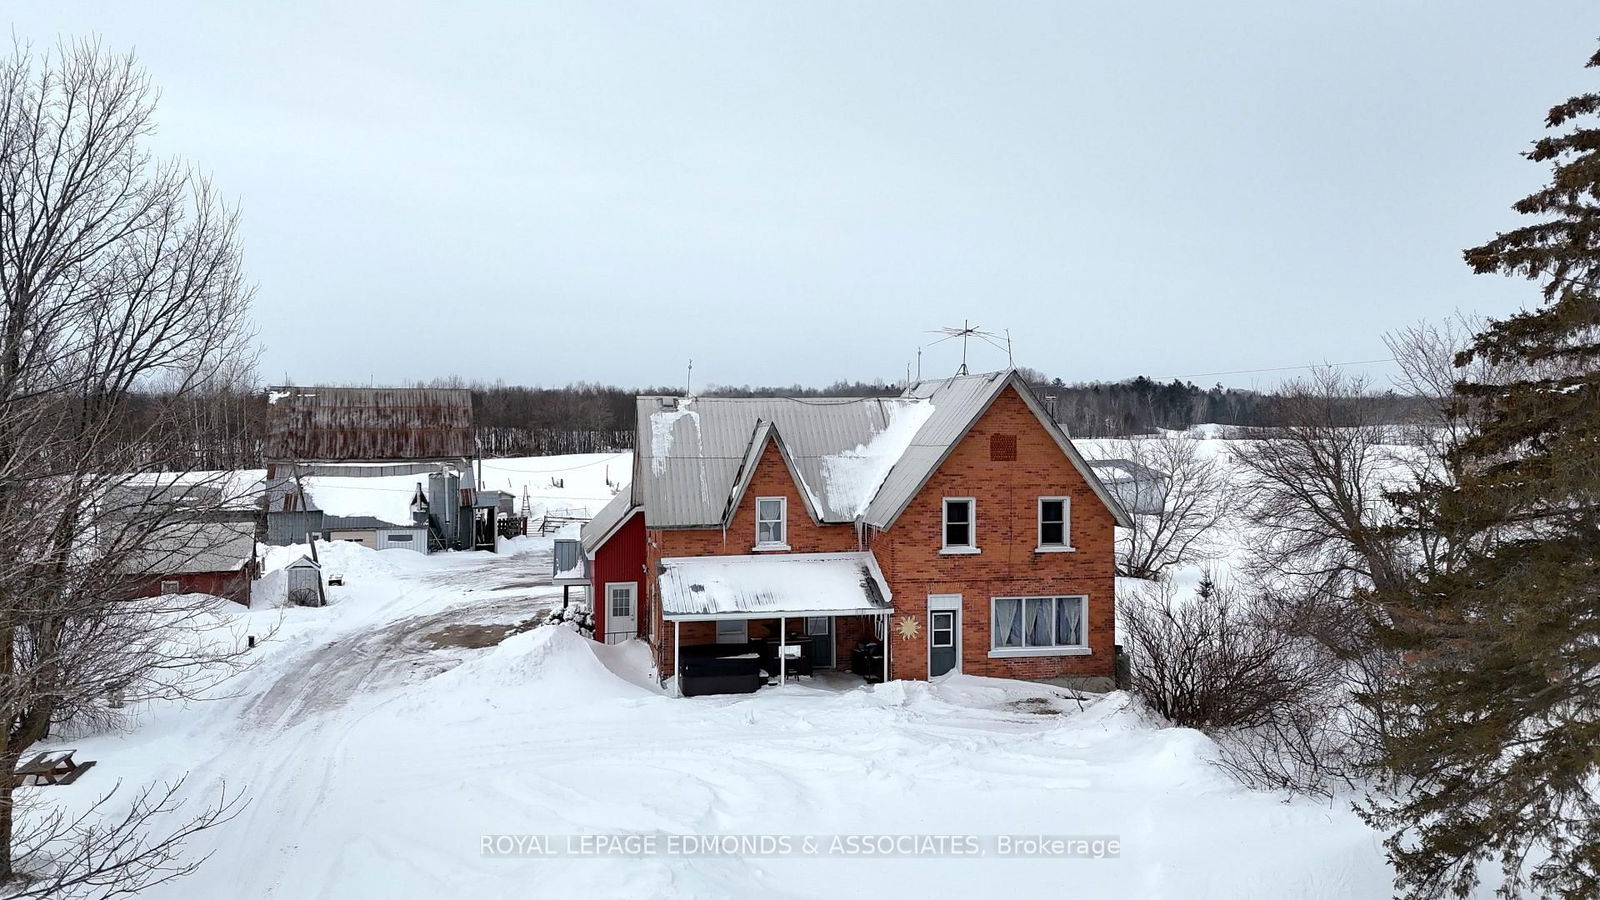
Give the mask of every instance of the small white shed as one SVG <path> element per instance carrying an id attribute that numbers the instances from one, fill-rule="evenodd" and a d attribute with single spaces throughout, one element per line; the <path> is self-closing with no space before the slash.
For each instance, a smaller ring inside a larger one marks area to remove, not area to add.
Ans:
<path id="1" fill-rule="evenodd" d="M 320 564 L 308 556 L 302 556 L 286 568 L 286 595 L 289 602 L 295 605 L 320 607 L 326 605 L 326 594 Z"/>

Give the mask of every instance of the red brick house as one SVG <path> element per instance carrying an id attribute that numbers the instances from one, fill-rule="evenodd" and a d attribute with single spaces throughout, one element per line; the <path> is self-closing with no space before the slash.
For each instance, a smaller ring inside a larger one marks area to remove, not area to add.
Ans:
<path id="1" fill-rule="evenodd" d="M 663 679 L 708 658 L 761 658 L 763 668 L 802 671 L 885 666 L 891 679 L 924 679 L 951 671 L 1106 688 L 1114 677 L 1114 530 L 1127 516 L 1018 374 L 1014 371 L 923 381 L 896 398 L 755 399 L 640 397 L 634 482 L 584 530 L 584 547 L 592 560 L 598 640 L 639 636 L 651 644 Z M 738 669 L 719 663 L 723 676 Z"/>

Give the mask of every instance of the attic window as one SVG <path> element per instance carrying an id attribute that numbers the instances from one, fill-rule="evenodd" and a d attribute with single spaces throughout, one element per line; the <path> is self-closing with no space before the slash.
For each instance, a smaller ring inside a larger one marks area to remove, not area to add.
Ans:
<path id="1" fill-rule="evenodd" d="M 1017 435 L 997 433 L 990 436 L 990 455 L 992 461 L 1017 461 Z"/>

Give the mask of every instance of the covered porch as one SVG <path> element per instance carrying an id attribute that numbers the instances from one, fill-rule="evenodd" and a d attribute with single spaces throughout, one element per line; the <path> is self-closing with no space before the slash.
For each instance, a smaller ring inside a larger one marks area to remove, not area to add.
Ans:
<path id="1" fill-rule="evenodd" d="M 670 657 L 664 666 L 680 695 L 753 692 L 762 686 L 823 671 L 846 672 L 874 681 L 888 678 L 887 636 L 892 599 L 877 563 L 870 552 L 666 558 L 661 561 L 660 589 L 663 620 L 670 624 Z"/>

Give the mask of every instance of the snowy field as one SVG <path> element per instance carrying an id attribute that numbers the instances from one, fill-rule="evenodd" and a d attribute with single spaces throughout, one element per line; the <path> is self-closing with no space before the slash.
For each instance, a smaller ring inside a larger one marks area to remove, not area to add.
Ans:
<path id="1" fill-rule="evenodd" d="M 579 510 L 592 515 L 613 498 L 616 488 L 631 481 L 632 453 L 609 453 L 483 460 L 481 488 L 508 492 L 520 503 L 525 489 L 532 500 L 534 518 L 552 511 Z M 306 487 L 319 508 L 335 516 L 371 515 L 392 523 L 410 523 L 410 505 L 418 483 L 427 484 L 425 474 L 377 477 L 312 476 L 305 478 Z"/>
<path id="2" fill-rule="evenodd" d="M 1038 896 L 1177 898 L 1368 898 L 1392 893 L 1379 839 L 1340 802 L 1322 803 L 1239 789 L 1211 764 L 1215 747 L 1196 731 L 1159 727 L 1122 694 L 1082 700 L 1050 687 L 956 675 L 934 682 L 867 686 L 846 677 L 809 679 L 748 695 L 673 700 L 651 685 L 643 645 L 598 646 L 561 627 L 528 628 L 561 594 L 549 581 L 549 541 L 521 537 L 501 553 L 419 554 L 342 544 L 322 548 L 327 569 L 347 576 L 327 609 L 242 609 L 219 602 L 216 622 L 228 641 L 266 635 L 245 671 L 199 704 L 143 709 L 129 732 L 56 742 L 99 764 L 73 787 L 23 789 L 37 799 L 80 807 L 121 781 L 127 788 L 187 776 L 184 793 L 199 805 L 223 789 L 242 791 L 249 803 L 233 822 L 193 839 L 189 852 L 210 857 L 197 874 L 150 892 L 152 898 L 638 897 L 727 898 Z M 682 835 L 972 835 L 988 850 L 1002 834 L 1116 838 L 1119 857 L 1028 859 L 986 855 L 937 858 L 618 855 L 485 856 L 487 835 L 530 835 L 561 852 L 572 835 Z M 544 479 L 564 468 L 572 495 L 604 484 L 595 466 L 568 459 L 508 461 L 506 478 Z M 268 567 L 282 567 L 296 552 L 272 550 Z"/>

